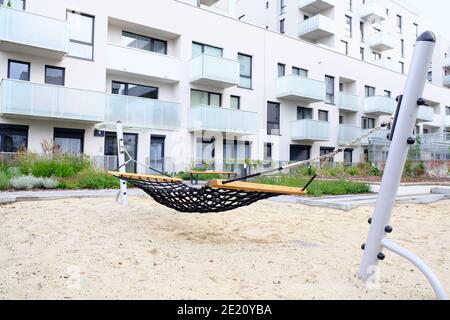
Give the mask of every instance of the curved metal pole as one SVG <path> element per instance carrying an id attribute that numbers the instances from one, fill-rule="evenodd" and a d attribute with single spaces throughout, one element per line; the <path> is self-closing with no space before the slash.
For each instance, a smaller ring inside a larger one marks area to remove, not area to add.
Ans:
<path id="1" fill-rule="evenodd" d="M 447 301 L 448 297 L 442 285 L 431 269 L 418 257 L 408 250 L 393 242 L 385 238 L 382 241 L 382 246 L 387 249 L 397 254 L 406 259 L 416 266 L 425 276 L 431 285 L 438 299 Z"/>

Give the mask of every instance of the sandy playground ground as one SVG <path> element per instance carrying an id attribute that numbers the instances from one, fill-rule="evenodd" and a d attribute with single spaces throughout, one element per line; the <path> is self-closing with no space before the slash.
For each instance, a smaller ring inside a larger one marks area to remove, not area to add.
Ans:
<path id="1" fill-rule="evenodd" d="M 148 197 L 132 197 L 128 207 L 122 207 L 112 199 L 76 199 L 8 204 L 0 207 L 0 299 L 244 299 L 434 299 L 434 293 L 422 274 L 413 266 L 394 254 L 387 252 L 386 259 L 381 265 L 380 280 L 374 288 L 369 288 L 356 277 L 362 252 L 359 246 L 365 241 L 369 227 L 367 220 L 373 209 L 369 207 L 359 208 L 349 212 L 270 201 L 263 201 L 251 206 L 227 213 L 203 215 L 178 213 L 160 206 Z M 391 238 L 416 253 L 432 267 L 446 288 L 450 291 L 450 201 L 424 205 L 401 204 L 396 207 L 392 223 L 394 229 Z"/>

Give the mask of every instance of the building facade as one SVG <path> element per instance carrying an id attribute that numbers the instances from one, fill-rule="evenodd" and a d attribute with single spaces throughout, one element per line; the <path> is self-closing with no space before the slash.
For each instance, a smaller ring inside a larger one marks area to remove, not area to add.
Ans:
<path id="1" fill-rule="evenodd" d="M 404 60 L 392 54 L 392 60 L 405 62 L 404 72 L 341 52 L 334 47 L 299 37 L 287 24 L 286 34 L 235 18 L 241 7 L 214 1 L 170 1 L 146 2 L 131 0 L 126 5 L 116 0 L 108 1 L 108 6 L 96 1 L 15 0 L 0 8 L 0 152 L 9 153 L 25 148 L 33 152 L 42 152 L 47 142 L 54 145 L 62 152 L 89 155 L 100 166 L 113 170 L 116 165 L 115 123 L 120 120 L 125 126 L 125 145 L 130 154 L 141 162 L 165 171 L 184 170 L 193 165 L 205 164 L 221 169 L 225 164 L 247 160 L 295 161 L 330 152 L 338 146 L 345 145 L 367 130 L 374 127 L 395 111 L 395 97 L 403 92 L 412 45 L 405 46 Z M 417 132 L 444 133 L 450 126 L 450 119 L 446 114 L 450 101 L 449 89 L 431 82 L 426 85 L 424 97 L 429 105 L 420 108 Z M 367 141 L 362 141 L 334 159 L 339 162 L 359 162 L 367 159 Z M 354 3 L 355 16 L 353 24 L 357 25 L 356 11 L 361 4 Z M 381 37 L 378 49 L 386 47 L 385 38 Z M 146 171 L 130 165 L 128 170 Z M 340 38 L 336 27 L 334 43 Z M 380 139 L 384 139 L 386 132 L 378 132 Z"/>

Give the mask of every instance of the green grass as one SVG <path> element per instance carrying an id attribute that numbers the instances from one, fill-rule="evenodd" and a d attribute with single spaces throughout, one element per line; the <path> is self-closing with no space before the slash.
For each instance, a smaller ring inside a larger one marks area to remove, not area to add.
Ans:
<path id="1" fill-rule="evenodd" d="M 4 171 L 0 171 L 0 190 L 7 190 L 10 186 L 10 177 Z"/>
<path id="2" fill-rule="evenodd" d="M 115 189 L 120 188 L 119 179 L 108 175 L 105 172 L 91 168 L 89 168 L 81 171 L 72 177 L 66 178 L 60 178 L 59 181 L 60 181 L 59 188 L 64 189 Z"/>
<path id="3" fill-rule="evenodd" d="M 317 197 L 327 195 L 341 195 L 354 194 L 369 193 L 370 189 L 369 185 L 364 183 L 340 180 L 327 181 L 321 180 L 314 180 L 308 188 L 308 195 Z M 284 176 L 282 177 L 264 177 L 257 179 L 258 183 L 274 185 L 278 185 L 294 187 L 303 188 L 309 180 L 309 177 Z"/>

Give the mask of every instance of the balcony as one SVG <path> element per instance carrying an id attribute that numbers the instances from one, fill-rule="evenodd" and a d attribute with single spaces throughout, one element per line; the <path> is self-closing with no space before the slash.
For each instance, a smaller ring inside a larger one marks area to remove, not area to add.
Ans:
<path id="1" fill-rule="evenodd" d="M 330 128 L 331 124 L 328 122 L 315 120 L 305 119 L 303 120 L 299 120 L 291 122 L 291 131 L 290 135 L 292 140 L 313 141 L 326 141 L 330 140 Z"/>
<path id="2" fill-rule="evenodd" d="M 105 93 L 96 92 L 50 85 L 46 85 L 14 80 L 2 80 L 0 87 L 0 113 L 5 117 L 20 117 L 42 119 L 53 119 L 99 123 L 104 120 Z"/>
<path id="3" fill-rule="evenodd" d="M 381 4 L 377 1 L 371 1 L 361 5 L 360 10 L 360 15 L 361 19 L 371 23 L 378 23 L 386 19 L 386 8 Z"/>
<path id="4" fill-rule="evenodd" d="M 314 15 L 324 11 L 331 8 L 335 6 L 335 0 L 300 0 L 299 3 L 299 9 L 304 12 L 310 14 Z"/>
<path id="5" fill-rule="evenodd" d="M 387 115 L 391 115 L 395 112 L 397 103 L 393 98 L 384 96 L 372 96 L 364 98 L 364 112 L 367 114 L 371 114 L 375 116 Z"/>
<path id="6" fill-rule="evenodd" d="M 422 106 L 420 106 L 418 112 L 417 117 L 417 121 L 420 122 L 433 122 L 434 118 L 434 111 L 432 107 Z"/>
<path id="7" fill-rule="evenodd" d="M 277 79 L 276 90 L 276 95 L 278 99 L 282 99 L 300 102 L 306 104 L 323 101 L 325 100 L 325 86 L 324 82 L 315 80 L 300 76 L 294 75 L 288 75 L 290 76 L 281 77 Z"/>
<path id="8" fill-rule="evenodd" d="M 450 57 L 446 57 L 448 58 L 445 58 L 443 64 L 443 68 L 448 69 L 450 69 Z"/>
<path id="9" fill-rule="evenodd" d="M 156 81 L 166 83 L 176 83 L 180 81 L 181 77 L 181 64 L 180 60 L 174 57 L 119 45 L 113 44 L 107 44 L 107 55 L 106 64 L 108 73 L 121 76 L 136 77 L 143 78 L 150 81 Z"/>
<path id="10" fill-rule="evenodd" d="M 347 145 L 349 144 L 362 134 L 362 132 L 361 127 L 350 125 L 339 125 L 338 138 L 338 144 L 341 145 Z"/>
<path id="11" fill-rule="evenodd" d="M 309 40 L 314 42 L 327 37 L 331 36 L 335 34 L 335 26 L 334 21 L 329 18 L 319 14 L 299 23 L 299 37 Z"/>
<path id="12" fill-rule="evenodd" d="M 400 72 L 400 65 L 396 62 L 391 59 L 385 58 L 380 58 L 382 59 L 372 61 L 372 63 L 386 69 L 396 72 Z"/>
<path id="13" fill-rule="evenodd" d="M 68 50 L 69 38 L 68 25 L 66 21 L 38 15 L 4 6 L 0 6 L 0 50 L 5 51 L 19 53 L 60 60 L 67 54 Z"/>
<path id="14" fill-rule="evenodd" d="M 181 106 L 179 103 L 169 102 L 153 99 L 152 99 L 121 95 L 107 94 L 106 96 L 105 123 L 114 124 L 119 120 L 128 126 L 142 128 L 172 130 L 180 129 L 180 118 Z"/>
<path id="15" fill-rule="evenodd" d="M 386 129 L 381 129 L 379 130 L 374 132 L 368 137 L 361 140 L 361 145 L 368 145 L 369 143 L 369 141 L 376 141 L 383 142 L 387 141 L 387 135 L 388 135 L 390 131 Z M 363 129 L 362 128 L 361 135 L 366 133 L 373 129 Z"/>
<path id="16" fill-rule="evenodd" d="M 239 85 L 240 81 L 240 62 L 209 55 L 203 54 L 193 58 L 190 62 L 190 75 L 191 83 L 202 85 L 207 85 L 222 88 L 227 88 Z"/>
<path id="17" fill-rule="evenodd" d="M 188 111 L 188 130 L 192 132 L 197 131 L 224 132 L 239 134 L 257 134 L 258 125 L 257 112 L 252 112 L 227 108 L 202 105 L 200 106 L 191 107 Z"/>
<path id="18" fill-rule="evenodd" d="M 450 75 L 446 75 L 448 76 L 444 76 L 443 79 L 443 86 L 448 87 L 450 87 Z"/>
<path id="19" fill-rule="evenodd" d="M 360 109 L 360 102 L 361 100 L 359 96 L 343 92 L 339 92 L 339 109 L 346 111 L 353 112 L 358 112 Z"/>
<path id="20" fill-rule="evenodd" d="M 396 42 L 396 41 L 395 37 L 391 34 L 386 32 L 381 31 L 372 34 L 367 37 L 367 41 L 370 48 L 379 52 L 387 51 L 388 50 L 395 48 Z"/>

